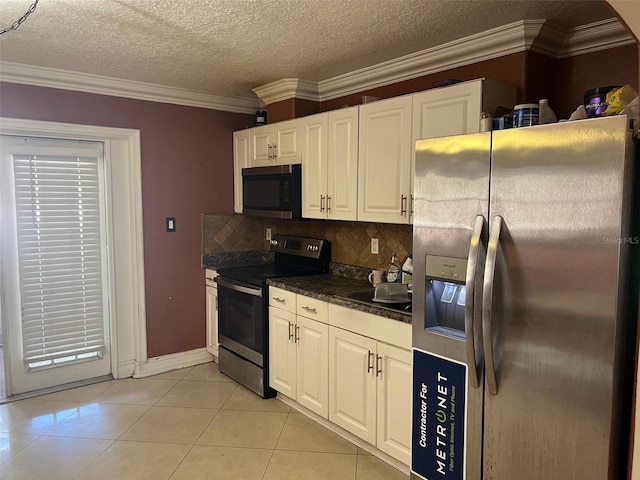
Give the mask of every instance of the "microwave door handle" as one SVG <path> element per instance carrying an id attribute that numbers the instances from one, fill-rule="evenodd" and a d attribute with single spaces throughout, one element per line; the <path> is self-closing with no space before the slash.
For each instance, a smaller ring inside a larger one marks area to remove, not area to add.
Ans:
<path id="1" fill-rule="evenodd" d="M 496 375 L 493 344 L 492 319 L 492 306 L 496 261 L 503 221 L 502 217 L 496 215 L 492 220 L 487 252 L 487 258 L 485 267 L 483 293 L 482 323 L 483 343 L 486 367 L 486 375 L 488 388 L 491 395 L 498 395 L 498 387 Z"/>
<path id="2" fill-rule="evenodd" d="M 485 223 L 485 219 L 482 215 L 478 215 L 475 220 L 474 226 L 469 248 L 468 259 L 468 265 L 466 277 L 466 281 L 465 316 L 465 330 L 467 358 L 467 363 L 469 370 L 469 377 L 470 383 L 473 388 L 479 388 L 479 368 L 477 355 L 475 347 L 478 339 L 477 345 L 481 345 L 480 332 L 475 330 L 476 308 L 476 301 L 475 288 L 478 268 L 480 245 Z"/>
<path id="3" fill-rule="evenodd" d="M 262 297 L 262 289 L 258 288 L 252 288 L 247 286 L 239 285 L 224 280 L 219 277 L 216 277 L 215 280 L 216 283 L 221 286 L 237 292 L 244 293 L 255 296 Z"/>

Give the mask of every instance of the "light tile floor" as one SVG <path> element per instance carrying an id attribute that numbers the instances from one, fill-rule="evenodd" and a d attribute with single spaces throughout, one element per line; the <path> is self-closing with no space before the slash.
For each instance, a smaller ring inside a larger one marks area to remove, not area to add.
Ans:
<path id="1" fill-rule="evenodd" d="M 211 479 L 220 480 L 407 480 L 406 476 L 275 399 L 263 400 L 219 372 L 214 362 L 142 379 L 114 380 L 0 405 L 0 480 L 110 479 L 189 480 Z"/>

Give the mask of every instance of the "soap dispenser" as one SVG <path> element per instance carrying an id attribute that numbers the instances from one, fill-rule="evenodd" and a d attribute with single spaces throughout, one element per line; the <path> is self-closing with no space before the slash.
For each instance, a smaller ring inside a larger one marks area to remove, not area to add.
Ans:
<path id="1" fill-rule="evenodd" d="M 398 261 L 397 256 L 395 252 L 393 252 L 391 257 L 391 261 L 386 270 L 386 281 L 389 283 L 401 283 L 401 270 L 402 270 Z"/>

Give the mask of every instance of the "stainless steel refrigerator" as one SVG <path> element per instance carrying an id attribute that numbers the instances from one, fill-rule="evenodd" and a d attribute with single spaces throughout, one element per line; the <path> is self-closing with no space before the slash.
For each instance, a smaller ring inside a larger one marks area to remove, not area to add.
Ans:
<path id="1" fill-rule="evenodd" d="M 639 241 L 632 217 L 635 145 L 626 116 L 620 116 L 417 141 L 414 187 L 413 376 L 412 479 L 519 480 L 622 480 L 626 471 L 632 376 L 635 360 L 638 288 L 631 264 L 640 262 L 636 252 Z"/>

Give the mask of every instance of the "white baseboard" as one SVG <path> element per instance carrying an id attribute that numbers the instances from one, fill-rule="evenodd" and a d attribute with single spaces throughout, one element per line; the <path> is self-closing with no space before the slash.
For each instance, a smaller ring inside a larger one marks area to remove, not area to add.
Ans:
<path id="1" fill-rule="evenodd" d="M 134 366 L 134 361 L 132 360 L 123 362 L 119 362 L 117 366 L 117 372 L 113 375 L 115 379 L 127 378 L 133 376 L 135 367 Z"/>
<path id="2" fill-rule="evenodd" d="M 132 375 L 136 378 L 145 377 L 162 373 L 169 371 L 210 362 L 215 358 L 204 348 L 194 350 L 150 358 L 145 362 L 135 362 L 134 369 Z"/>

